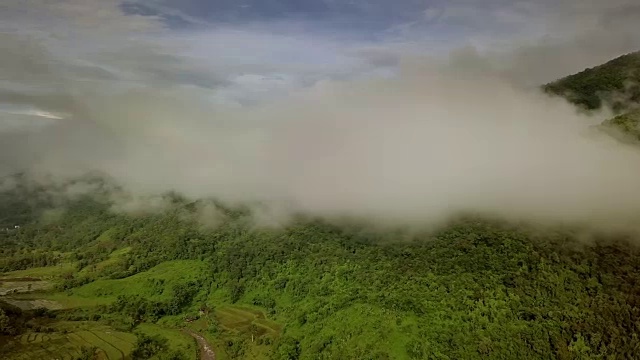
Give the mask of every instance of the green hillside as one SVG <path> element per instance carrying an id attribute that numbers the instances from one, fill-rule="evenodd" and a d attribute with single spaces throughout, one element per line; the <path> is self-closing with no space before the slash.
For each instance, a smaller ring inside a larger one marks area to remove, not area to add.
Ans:
<path id="1" fill-rule="evenodd" d="M 335 225 L 311 219 L 300 219 L 283 230 L 263 230 L 252 228 L 243 213 L 226 210 L 231 216 L 216 229 L 203 229 L 187 216 L 195 207 L 187 201 L 176 205 L 174 209 L 162 214 L 133 217 L 115 214 L 112 220 L 99 222 L 109 204 L 91 203 L 85 198 L 68 205 L 69 210 L 53 223 L 30 222 L 8 235 L 11 245 L 28 235 L 31 239 L 27 249 L 32 252 L 65 251 L 61 261 L 73 261 L 83 269 L 105 261 L 114 252 L 122 261 L 115 262 L 120 268 L 60 274 L 54 293 L 24 294 L 23 298 L 40 298 L 84 306 L 53 311 L 56 319 L 50 325 L 56 335 L 56 321 L 85 321 L 95 327 L 106 326 L 135 336 L 151 326 L 173 332 L 187 327 L 201 333 L 215 346 L 219 358 L 328 359 L 505 359 L 539 359 L 634 358 L 640 344 L 640 340 L 630 335 L 639 331 L 640 252 L 632 237 L 596 235 L 587 243 L 578 229 L 548 229 L 479 218 L 462 218 L 434 232 L 373 231 L 368 224 Z M 75 249 L 68 250 L 64 243 L 51 241 L 57 233 L 57 223 L 86 230 L 85 238 L 77 234 Z M 23 268 L 24 263 L 11 261 L 26 251 L 23 247 L 18 251 L 3 249 L 5 267 Z M 106 255 L 96 251 L 96 239 L 103 239 L 107 233 L 115 248 L 100 248 Z M 17 336 L 32 333 L 26 324 Z M 128 352 L 136 346 L 129 339 Z M 165 346 L 180 342 L 166 340 Z"/>
<path id="2" fill-rule="evenodd" d="M 600 109 L 604 104 L 609 106 L 619 113 L 626 111 L 640 102 L 640 51 L 621 56 L 606 63 L 560 79 L 544 86 L 544 90 L 549 93 L 566 97 L 571 102 L 585 109 L 590 110 Z"/>

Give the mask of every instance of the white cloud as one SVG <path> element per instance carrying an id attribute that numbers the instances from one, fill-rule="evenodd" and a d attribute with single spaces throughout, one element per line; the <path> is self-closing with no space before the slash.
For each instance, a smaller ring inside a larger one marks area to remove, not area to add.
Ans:
<path id="1" fill-rule="evenodd" d="M 467 23 L 483 34 L 496 34 L 496 21 L 503 28 L 542 23 L 557 32 L 551 42 L 513 42 L 518 33 L 504 35 L 499 42 L 509 51 L 492 51 L 492 45 L 484 49 L 464 48 L 451 56 L 451 63 L 444 67 L 415 66 L 433 61 L 412 57 L 446 47 L 458 47 L 462 32 L 415 39 L 423 32 L 413 25 L 407 37 L 376 42 L 346 39 L 339 34 L 298 33 L 292 24 L 253 24 L 240 27 L 214 27 L 196 32 L 170 33 L 157 18 L 125 16 L 114 2 L 9 2 L 1 26 L 10 29 L 0 39 L 6 51 L 0 61 L 2 102 L 70 117 L 38 131 L 0 134 L 0 173 L 24 167 L 70 177 L 92 170 L 103 171 L 139 194 L 178 190 L 192 197 L 213 196 L 229 201 L 263 201 L 279 210 L 287 207 L 330 216 L 338 214 L 367 215 L 384 219 L 438 220 L 456 211 L 477 210 L 506 215 L 571 221 L 635 220 L 640 194 L 636 185 L 640 156 L 636 150 L 583 135 L 590 120 L 576 114 L 568 104 L 525 91 L 513 84 L 535 83 L 558 72 L 564 74 L 587 63 L 606 59 L 637 44 L 637 37 L 628 37 L 638 25 L 628 20 L 596 29 L 583 24 L 607 23 L 597 11 L 612 13 L 621 7 L 574 7 L 563 1 L 555 8 L 559 14 L 552 14 L 540 5 L 500 8 L 495 4 L 477 13 L 471 2 L 457 2 L 444 18 L 463 22 L 476 13 L 491 22 L 476 21 Z M 270 100 L 250 108 L 228 109 L 212 100 L 238 104 Z M 383 71 L 403 64 L 404 74 L 386 79 L 377 78 Z"/>
<path id="2" fill-rule="evenodd" d="M 223 111 L 202 100 L 202 90 L 175 89 L 165 92 L 143 89 L 107 98 L 87 94 L 77 99 L 86 105 L 91 122 L 63 121 L 45 131 L 31 134 L 14 143 L 2 142 L 2 153 L 13 153 L 12 161 L 64 177 L 92 170 L 105 172 L 134 192 L 141 195 L 173 190 L 195 198 L 210 196 L 229 202 L 261 202 L 280 211 L 290 209 L 328 216 L 342 215 L 369 216 L 388 221 L 439 221 L 458 211 L 476 211 L 510 217 L 545 220 L 634 223 L 640 200 L 636 184 L 640 172 L 632 165 L 640 160 L 640 151 L 596 134 L 589 135 L 589 125 L 600 120 L 581 116 L 567 103 L 515 87 L 502 79 L 470 68 L 407 65 L 399 78 L 340 83 L 326 82 L 296 96 L 254 108 Z"/>

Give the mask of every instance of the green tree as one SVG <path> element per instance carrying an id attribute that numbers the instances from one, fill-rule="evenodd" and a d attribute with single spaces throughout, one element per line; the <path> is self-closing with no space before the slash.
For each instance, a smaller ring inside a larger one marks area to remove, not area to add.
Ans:
<path id="1" fill-rule="evenodd" d="M 137 336 L 138 336 L 135 347 L 131 355 L 133 360 L 140 360 L 149 359 L 155 355 L 160 354 L 167 350 L 167 339 L 157 336 L 151 337 L 147 335 L 142 333 L 138 333 Z"/>
<path id="2" fill-rule="evenodd" d="M 300 342 L 290 336 L 285 335 L 280 338 L 277 344 L 276 355 L 277 360 L 295 360 L 299 359 L 300 355 Z"/>

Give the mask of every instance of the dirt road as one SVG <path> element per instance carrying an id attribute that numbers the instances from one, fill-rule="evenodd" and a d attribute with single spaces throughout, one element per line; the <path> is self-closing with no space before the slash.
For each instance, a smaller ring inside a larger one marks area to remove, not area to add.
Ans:
<path id="1" fill-rule="evenodd" d="M 184 329 L 183 331 L 194 338 L 197 342 L 199 347 L 200 356 L 200 360 L 215 360 L 216 358 L 215 354 L 212 348 L 209 344 L 204 337 L 188 329 Z"/>

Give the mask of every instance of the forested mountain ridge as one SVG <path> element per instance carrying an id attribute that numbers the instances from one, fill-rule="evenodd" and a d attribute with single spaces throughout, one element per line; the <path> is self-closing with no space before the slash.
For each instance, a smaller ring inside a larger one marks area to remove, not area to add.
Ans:
<path id="1" fill-rule="evenodd" d="M 111 205 L 85 197 L 64 203 L 65 212 L 44 224 L 37 216 L 17 229 L 0 235 L 3 244 L 0 266 L 1 272 L 43 266 L 60 272 L 54 279 L 54 293 L 36 295 L 63 303 L 100 304 L 45 313 L 47 326 L 56 329 L 56 321 L 99 321 L 122 332 L 139 331 L 150 323 L 169 328 L 189 327 L 207 336 L 216 346 L 220 358 L 326 359 L 379 359 L 502 358 L 537 359 L 634 358 L 640 348 L 640 339 L 630 335 L 640 332 L 640 250 L 631 236 L 594 235 L 586 243 L 577 229 L 544 229 L 473 217 L 460 218 L 435 231 L 375 230 L 364 222 L 338 225 L 301 217 L 282 229 L 256 229 L 246 211 L 220 208 L 226 215 L 216 228 L 203 228 L 196 220 L 198 203 L 178 201 L 164 213 L 132 216 L 110 212 Z M 28 332 L 43 326 L 17 321 L 4 330 L 18 326 Z"/>
<path id="2" fill-rule="evenodd" d="M 587 110 L 594 110 L 599 109 L 604 105 L 611 107 L 617 113 L 622 113 L 631 109 L 640 104 L 640 51 L 621 56 L 601 65 L 586 69 L 578 73 L 557 80 L 543 86 L 544 90 L 548 93 L 563 96 L 576 105 Z"/>

